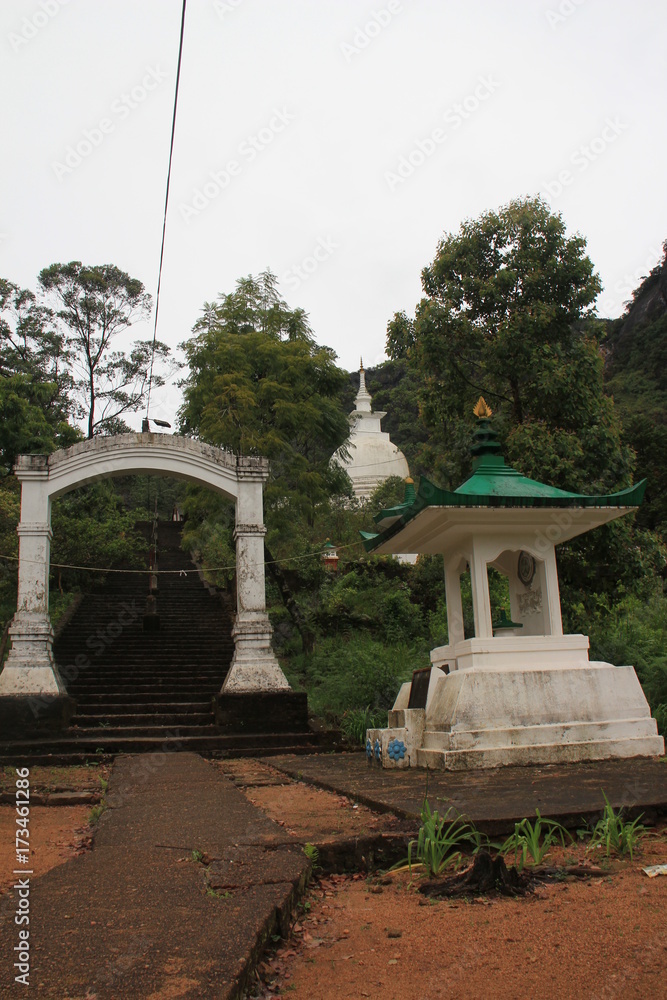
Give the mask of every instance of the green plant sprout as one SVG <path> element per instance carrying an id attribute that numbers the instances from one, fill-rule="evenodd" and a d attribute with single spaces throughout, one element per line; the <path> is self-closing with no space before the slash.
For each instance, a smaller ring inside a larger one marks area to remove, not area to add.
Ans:
<path id="1" fill-rule="evenodd" d="M 465 822 L 459 814 L 450 820 L 451 807 L 441 816 L 437 811 L 432 811 L 426 798 L 421 809 L 421 824 L 417 839 L 409 842 L 408 851 L 407 866 L 412 873 L 413 867 L 423 866 L 429 876 L 436 875 L 451 865 L 459 866 L 462 856 L 461 851 L 454 849 L 460 845 L 479 843 L 479 835 L 471 823 Z M 407 865 L 403 862 L 391 869 L 395 871 L 404 869 Z M 413 850 L 416 846 L 417 863 L 413 864 Z"/>
<path id="2" fill-rule="evenodd" d="M 559 842 L 565 848 L 565 837 L 572 843 L 573 839 L 567 830 L 558 822 L 541 816 L 539 809 L 536 809 L 536 819 L 534 823 L 526 818 L 515 824 L 514 833 L 500 846 L 500 852 L 504 854 L 513 851 L 515 856 L 515 862 L 520 870 L 524 868 L 530 855 L 532 865 L 540 864 L 551 847 Z"/>
<path id="3" fill-rule="evenodd" d="M 319 857 L 319 850 L 313 843 L 306 843 L 303 848 L 303 852 L 311 863 L 313 871 L 317 870 L 320 867 L 318 863 Z"/>
<path id="4" fill-rule="evenodd" d="M 597 822 L 593 830 L 587 850 L 593 850 L 600 846 L 604 846 L 606 855 L 608 858 L 612 849 L 620 854 L 629 854 L 632 861 L 634 850 L 639 842 L 647 833 L 646 827 L 640 823 L 643 813 L 631 822 L 626 822 L 623 818 L 623 808 L 615 812 L 604 792 L 602 792 L 605 801 L 605 805 L 602 818 Z"/>

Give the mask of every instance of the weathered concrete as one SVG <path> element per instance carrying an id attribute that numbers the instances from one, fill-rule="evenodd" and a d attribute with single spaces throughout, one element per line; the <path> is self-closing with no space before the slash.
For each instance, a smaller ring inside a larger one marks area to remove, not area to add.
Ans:
<path id="1" fill-rule="evenodd" d="M 444 812 L 448 806 L 467 817 L 480 828 L 492 834 L 510 832 L 517 820 L 535 815 L 536 807 L 544 815 L 576 826 L 582 818 L 600 812 L 604 806 L 603 791 L 614 808 L 626 807 L 635 811 L 667 813 L 667 761 L 651 759 L 620 760 L 545 766 L 506 767 L 472 772 L 436 772 L 411 768 L 395 772 L 369 765 L 362 754 L 267 757 L 265 762 L 289 775 L 354 798 L 373 809 L 389 811 L 408 818 L 418 818 L 426 795 L 432 808 Z"/>
<path id="2" fill-rule="evenodd" d="M 219 771 L 193 753 L 118 758 L 110 779 L 107 811 L 102 815 L 91 851 L 56 868 L 32 882 L 30 901 L 31 986 L 40 998 L 93 997 L 100 1000 L 164 996 L 221 999 L 238 995 L 239 987 L 268 935 L 285 928 L 294 904 L 307 879 L 308 862 L 299 844 L 255 807 Z M 14 991 L 12 949 L 18 940 L 12 905 L 1 914 L 0 986 Z"/>
<path id="3" fill-rule="evenodd" d="M 235 655 L 225 681 L 226 693 L 291 690 L 270 646 L 272 631 L 265 604 L 263 485 L 269 474 L 268 461 L 261 457 L 236 455 L 180 435 L 144 433 L 95 438 L 48 455 L 19 455 L 14 471 L 22 485 L 19 536 L 19 568 L 17 612 L 9 629 L 11 647 L 7 662 L 0 676 L 0 697 L 58 696 L 67 693 L 53 658 L 53 632 L 48 612 L 52 499 L 83 485 L 102 479 L 137 474 L 171 476 L 199 483 L 236 502 L 237 593 L 237 614 L 234 629 Z"/>

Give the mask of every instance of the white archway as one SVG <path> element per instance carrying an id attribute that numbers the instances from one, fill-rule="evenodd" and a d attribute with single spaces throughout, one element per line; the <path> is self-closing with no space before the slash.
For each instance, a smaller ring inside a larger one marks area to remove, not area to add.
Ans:
<path id="1" fill-rule="evenodd" d="M 207 486 L 235 501 L 236 513 L 235 538 L 237 562 L 237 611 L 233 631 L 235 653 L 222 691 L 227 694 L 289 690 L 289 685 L 273 653 L 270 641 L 272 632 L 265 606 L 263 484 L 270 472 L 267 458 L 240 456 L 185 437 L 150 433 L 97 437 L 49 455 L 20 455 L 13 470 L 21 483 L 21 518 L 17 530 L 19 537 L 19 570 L 17 611 L 9 630 L 12 646 L 0 680 L 0 696 L 64 695 L 66 691 L 53 659 L 53 631 L 48 612 L 52 499 L 83 485 L 103 479 L 135 474 L 150 474 L 181 478 Z"/>

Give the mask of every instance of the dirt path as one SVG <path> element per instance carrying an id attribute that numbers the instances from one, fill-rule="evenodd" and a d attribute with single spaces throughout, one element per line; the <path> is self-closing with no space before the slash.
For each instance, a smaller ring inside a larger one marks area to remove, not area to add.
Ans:
<path id="1" fill-rule="evenodd" d="M 648 864 L 667 863 L 667 825 L 648 835 L 636 860 L 611 860 L 606 877 L 583 882 L 573 880 L 544 886 L 528 898 L 447 902 L 427 900 L 417 892 L 419 880 L 406 874 L 388 877 L 332 876 L 313 883 L 289 938 L 263 960 L 256 985 L 247 992 L 248 999 L 288 995 L 296 1000 L 325 1000 L 366 997 L 376 1000 L 437 1000 L 451 997 L 492 1000 L 522 1000 L 546 993 L 557 1000 L 601 1000 L 662 995 L 667 967 L 667 930 L 663 921 L 667 905 L 667 877 L 649 878 L 640 870 Z M 335 828 L 339 836 L 383 825 L 389 818 L 355 806 L 352 800 L 296 782 L 287 785 L 279 773 L 259 762 L 236 762 L 230 767 L 248 796 L 274 818 L 313 843 Z M 549 864 L 572 863 L 586 858 L 583 845 L 549 854 Z"/>
<path id="2" fill-rule="evenodd" d="M 646 839 L 634 862 L 612 860 L 606 877 L 585 882 L 569 881 L 542 887 L 529 898 L 447 902 L 427 900 L 417 892 L 418 881 L 405 874 L 396 876 L 336 875 L 315 880 L 298 911 L 290 937 L 263 958 L 260 977 L 247 993 L 248 999 L 287 995 L 299 1000 L 327 1000 L 366 997 L 376 1000 L 437 1000 L 451 998 L 497 1000 L 522 1000 L 544 994 L 559 1000 L 662 997 L 667 969 L 667 876 L 650 879 L 640 870 L 648 864 L 667 863 L 667 825 L 663 824 Z M 405 834 L 406 824 L 389 814 L 375 813 L 350 798 L 308 786 L 259 761 L 232 761 L 217 765 L 253 803 L 302 842 L 352 841 L 380 834 Z M 62 863 L 80 849 L 91 807 L 34 807 L 30 810 L 36 875 Z M 10 902 L 13 864 L 14 808 L 3 805 L 0 809 L 0 907 Z M 40 775 L 43 787 L 94 787 L 100 776 L 83 773 Z M 583 847 L 550 854 L 551 864 L 583 857 Z M 154 1000 L 179 994 L 155 993 Z"/>

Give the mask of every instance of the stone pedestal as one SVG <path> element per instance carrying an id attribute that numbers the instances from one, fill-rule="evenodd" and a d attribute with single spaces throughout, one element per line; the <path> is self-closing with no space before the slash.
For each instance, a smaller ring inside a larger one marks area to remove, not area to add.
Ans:
<path id="1" fill-rule="evenodd" d="M 239 468 L 239 490 L 236 508 L 236 525 L 234 535 L 236 546 L 237 612 L 232 633 L 235 647 L 231 666 L 221 691 L 223 695 L 250 692 L 290 691 L 290 686 L 280 667 L 271 646 L 272 631 L 265 604 L 264 538 L 266 531 L 263 521 L 263 482 L 269 473 L 252 467 L 247 469 Z"/>
<path id="2" fill-rule="evenodd" d="M 558 665 L 556 651 L 552 667 L 543 667 L 544 653 L 533 653 L 533 667 L 528 666 L 529 651 L 518 670 L 503 661 L 503 650 L 499 651 L 499 662 L 494 666 L 487 648 L 487 665 L 455 670 L 439 677 L 430 687 L 426 709 L 419 714 L 405 707 L 409 697 L 409 685 L 404 685 L 389 716 L 389 729 L 368 732 L 372 759 L 380 760 L 384 767 L 416 766 L 455 770 L 523 764 L 544 764 L 638 756 L 659 756 L 664 754 L 664 743 L 632 666 L 616 667 L 604 662 L 576 662 L 586 636 L 566 636 L 560 641 L 571 646 Z M 405 755 L 399 760 L 391 752 L 393 740 L 405 745 Z M 496 640 L 508 645 L 509 640 Z"/>
<path id="3" fill-rule="evenodd" d="M 17 467 L 17 477 L 22 481 L 21 508 L 21 519 L 17 529 L 19 540 L 19 565 L 17 610 L 9 629 L 11 646 L 5 667 L 0 675 L 0 696 L 33 695 L 65 695 L 65 688 L 55 666 L 52 650 L 53 632 L 48 614 L 50 541 L 52 536 L 50 524 L 50 496 L 48 490 L 48 462 L 46 456 L 25 456 L 22 464 Z"/>

